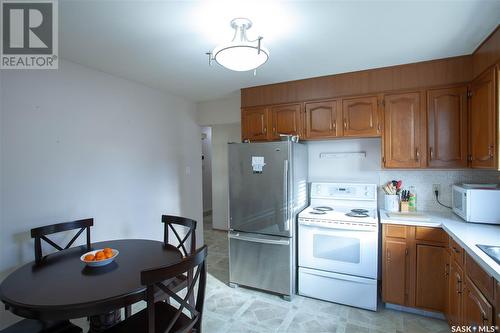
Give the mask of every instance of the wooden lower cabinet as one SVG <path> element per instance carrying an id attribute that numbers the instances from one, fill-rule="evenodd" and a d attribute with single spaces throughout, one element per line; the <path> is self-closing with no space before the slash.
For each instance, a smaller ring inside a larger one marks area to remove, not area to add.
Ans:
<path id="1" fill-rule="evenodd" d="M 446 244 L 443 240 L 444 231 L 440 227 L 431 232 L 429 228 L 399 225 L 383 224 L 383 243 L 382 292 L 384 302 L 435 311 L 444 312 L 446 304 L 446 253 Z"/>
<path id="2" fill-rule="evenodd" d="M 453 260 L 453 257 L 450 257 L 450 262 L 449 266 L 450 268 L 448 290 L 447 316 L 450 326 L 457 326 L 463 324 L 463 300 L 462 296 L 463 292 L 464 276 L 463 270 L 455 260 Z"/>
<path id="3" fill-rule="evenodd" d="M 406 278 L 407 256 L 407 247 L 405 239 L 391 239 L 387 238 L 384 242 L 383 277 L 383 298 L 385 302 L 402 305 L 406 305 L 407 301 L 406 292 L 407 279 Z"/>
<path id="4" fill-rule="evenodd" d="M 447 257 L 447 250 L 442 246 L 429 245 L 421 244 L 416 244 L 416 277 L 415 306 L 421 308 L 440 312 L 444 312 L 446 303 L 446 295 L 445 291 L 447 287 L 446 281 Z"/>
<path id="5" fill-rule="evenodd" d="M 496 325 L 500 326 L 500 282 L 495 280 L 452 238 L 442 228 L 430 228 L 426 227 L 383 224 L 382 296 L 383 302 L 418 308 L 423 310 L 440 312 L 444 313 L 450 326 L 461 326 L 455 330 L 463 332 L 464 327 L 484 326 L 483 332 L 492 332 L 492 326 Z"/>
<path id="6" fill-rule="evenodd" d="M 467 276 L 466 278 L 465 287 L 463 291 L 463 320 L 466 325 L 475 326 L 493 326 L 493 308 L 492 306 L 481 292 Z"/>

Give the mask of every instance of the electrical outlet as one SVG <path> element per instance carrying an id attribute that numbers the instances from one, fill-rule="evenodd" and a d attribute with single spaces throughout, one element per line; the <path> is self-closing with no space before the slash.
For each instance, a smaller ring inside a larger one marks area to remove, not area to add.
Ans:
<path id="1" fill-rule="evenodd" d="M 439 184 L 434 184 L 433 183 L 432 188 L 434 194 L 437 190 L 439 194 L 441 185 Z"/>

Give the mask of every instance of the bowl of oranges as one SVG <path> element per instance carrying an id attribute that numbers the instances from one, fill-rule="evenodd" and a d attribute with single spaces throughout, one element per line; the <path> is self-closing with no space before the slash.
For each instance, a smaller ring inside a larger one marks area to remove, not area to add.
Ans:
<path id="1" fill-rule="evenodd" d="M 104 266 L 110 263 L 118 256 L 119 252 L 118 250 L 109 248 L 102 249 L 91 251 L 84 254 L 79 259 L 88 266 L 93 267 L 97 267 Z"/>

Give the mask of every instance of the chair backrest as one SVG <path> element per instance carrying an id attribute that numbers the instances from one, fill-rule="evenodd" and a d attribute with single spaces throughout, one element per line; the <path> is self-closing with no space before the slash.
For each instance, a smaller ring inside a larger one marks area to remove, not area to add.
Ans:
<path id="1" fill-rule="evenodd" d="M 59 251 L 70 248 L 71 246 L 79 236 L 82 232 L 86 230 L 86 242 L 87 250 L 91 251 L 90 250 L 90 227 L 93 226 L 93 218 L 88 218 L 90 219 L 85 219 L 69 222 L 54 224 L 31 229 L 31 237 L 35 239 L 35 244 L 34 248 L 35 252 L 35 260 L 38 264 L 42 261 L 43 257 L 42 251 L 41 240 L 43 240 Z M 80 229 L 68 243 L 66 246 L 62 247 L 57 244 L 47 237 L 45 236 L 52 234 L 76 229 Z"/>
<path id="2" fill-rule="evenodd" d="M 169 244 L 169 231 L 171 230 L 179 243 L 178 245 L 174 245 L 181 251 L 185 257 L 190 255 L 194 253 L 196 249 L 196 238 L 195 233 L 197 221 L 191 219 L 183 217 L 167 215 L 162 215 L 162 223 L 164 223 L 164 244 Z M 182 239 L 180 236 L 178 230 L 176 230 L 175 226 L 182 226 L 188 229 L 187 233 Z M 186 248 L 186 243 L 189 238 L 190 240 L 190 249 L 188 252 Z"/>
<path id="3" fill-rule="evenodd" d="M 200 333 L 206 284 L 206 267 L 207 247 L 206 245 L 195 252 L 178 263 L 169 266 L 145 270 L 141 272 L 141 283 L 147 286 L 146 296 L 148 316 L 148 332 L 151 333 L 155 332 L 155 292 L 158 288 L 179 303 L 179 307 L 174 315 L 170 320 L 165 332 L 170 332 L 179 318 L 184 309 L 189 311 L 191 321 L 187 327 L 182 327 L 182 332 L 188 332 L 193 329 Z M 168 287 L 169 280 L 190 271 L 194 273 L 194 278 L 189 281 L 186 291 L 186 294 L 183 299 Z M 198 281 L 198 286 L 195 305 L 189 301 L 195 290 L 195 286 Z"/>

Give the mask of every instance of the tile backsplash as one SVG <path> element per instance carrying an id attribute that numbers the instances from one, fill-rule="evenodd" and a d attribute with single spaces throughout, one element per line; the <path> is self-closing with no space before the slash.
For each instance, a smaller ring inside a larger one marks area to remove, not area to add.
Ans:
<path id="1" fill-rule="evenodd" d="M 448 209 L 441 206 L 436 202 L 432 188 L 432 184 L 440 184 L 440 201 L 446 205 L 451 205 L 451 188 L 453 184 L 462 183 L 500 183 L 500 172 L 496 171 L 474 170 L 469 169 L 459 170 L 432 170 L 428 169 L 416 170 L 409 170 L 381 169 L 381 139 L 375 139 L 353 139 L 311 142 L 307 143 L 309 150 L 309 181 L 350 182 L 358 182 L 375 183 L 381 185 L 391 180 L 403 180 L 403 187 L 415 186 L 417 194 L 417 210 L 444 211 Z M 330 156 L 325 158 L 321 153 L 344 153 L 340 157 Z M 383 207 L 383 191 L 379 189 L 379 207 Z M 354 154 L 350 155 L 345 153 L 359 153 L 361 152 L 366 154 Z"/>

